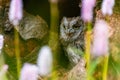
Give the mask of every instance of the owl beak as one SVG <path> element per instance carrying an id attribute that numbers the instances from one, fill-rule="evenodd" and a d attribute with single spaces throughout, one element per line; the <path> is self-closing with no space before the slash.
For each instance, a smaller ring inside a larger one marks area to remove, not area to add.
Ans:
<path id="1" fill-rule="evenodd" d="M 66 35 L 71 36 L 72 36 L 73 33 L 69 33 Z"/>

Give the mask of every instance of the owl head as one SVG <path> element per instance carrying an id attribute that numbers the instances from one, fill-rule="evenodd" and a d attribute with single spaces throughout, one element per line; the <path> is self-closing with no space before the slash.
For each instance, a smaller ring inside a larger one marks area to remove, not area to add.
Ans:
<path id="1" fill-rule="evenodd" d="M 85 30 L 83 21 L 82 21 L 80 17 L 76 17 L 70 18 L 63 17 L 60 27 L 60 38 L 66 41 L 73 41 L 78 38 L 83 31 L 84 30 Z"/>

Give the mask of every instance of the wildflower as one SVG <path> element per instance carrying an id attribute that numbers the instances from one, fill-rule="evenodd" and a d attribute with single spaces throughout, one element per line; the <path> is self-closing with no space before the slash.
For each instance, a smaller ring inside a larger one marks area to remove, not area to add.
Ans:
<path id="1" fill-rule="evenodd" d="M 6 79 L 5 75 L 8 69 L 8 65 L 3 65 L 0 71 L 0 80 L 6 80 L 5 77 Z"/>
<path id="2" fill-rule="evenodd" d="M 95 26 L 93 30 L 93 40 L 92 51 L 91 51 L 94 56 L 97 56 L 104 55 L 108 54 L 108 46 L 109 40 L 108 42 L 109 34 L 109 27 L 107 23 L 103 20 L 98 20 L 97 22 L 96 20 Z"/>
<path id="3" fill-rule="evenodd" d="M 82 11 L 81 16 L 84 22 L 90 22 L 92 20 L 93 16 L 93 9 L 95 5 L 96 1 L 97 0 L 82 0 L 82 8 L 81 13 Z"/>
<path id="4" fill-rule="evenodd" d="M 59 1 L 57 0 L 48 0 L 53 3 L 57 3 Z"/>
<path id="5" fill-rule="evenodd" d="M 101 8 L 102 10 L 103 15 L 108 15 L 106 14 L 111 15 L 112 15 L 113 11 L 114 10 L 112 10 L 115 3 L 114 0 L 103 0 Z"/>
<path id="6" fill-rule="evenodd" d="M 38 67 L 36 65 L 28 64 L 30 63 L 25 63 L 21 71 L 20 79 L 18 80 L 37 80 L 38 76 Z"/>
<path id="7" fill-rule="evenodd" d="M 44 46 L 44 48 L 43 46 L 39 53 L 38 57 L 37 64 L 39 68 L 39 74 L 42 76 L 46 76 L 51 72 L 52 66 L 52 54 L 51 50 L 48 46 Z"/>
<path id="8" fill-rule="evenodd" d="M 0 35 L 0 54 L 1 52 L 2 47 L 3 49 L 4 40 L 3 35 Z"/>
<path id="9" fill-rule="evenodd" d="M 22 19 L 23 13 L 22 9 L 23 7 L 22 0 L 11 0 L 9 12 L 9 19 L 11 23 L 15 26 L 17 26 L 18 25 L 20 20 Z"/>

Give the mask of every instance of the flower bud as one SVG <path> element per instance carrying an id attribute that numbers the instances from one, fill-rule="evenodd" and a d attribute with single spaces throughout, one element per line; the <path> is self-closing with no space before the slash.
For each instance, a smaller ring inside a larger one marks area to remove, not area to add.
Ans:
<path id="1" fill-rule="evenodd" d="M 99 56 L 108 54 L 108 48 L 109 50 L 108 46 L 109 40 L 108 41 L 109 37 L 109 27 L 107 23 L 103 20 L 100 20 L 96 21 L 93 31 L 93 40 L 92 49 L 91 53 L 95 56 Z"/>
<path id="2" fill-rule="evenodd" d="M 25 63 L 21 71 L 20 79 L 18 80 L 39 80 L 37 79 L 38 77 L 38 67 L 35 65 L 27 63 Z"/>
<path id="3" fill-rule="evenodd" d="M 101 8 L 102 10 L 103 15 L 112 15 L 113 11 L 114 10 L 112 10 L 115 3 L 115 1 L 113 0 L 103 0 Z"/>
<path id="4" fill-rule="evenodd" d="M 15 26 L 16 26 L 20 23 L 19 22 L 22 18 L 23 14 L 23 10 L 21 9 L 23 9 L 23 5 L 22 0 L 11 0 L 9 12 L 9 19 L 11 23 Z"/>
<path id="5" fill-rule="evenodd" d="M 39 69 L 39 73 L 41 76 L 45 76 L 49 75 L 50 71 L 51 73 L 52 65 L 52 54 L 51 50 L 48 46 L 44 46 L 44 48 L 43 46 L 39 53 L 37 61 L 37 64 Z"/>
<path id="6" fill-rule="evenodd" d="M 90 22 L 92 20 L 93 16 L 93 9 L 95 5 L 96 1 L 97 0 L 82 0 L 82 8 L 81 13 L 82 11 L 81 16 L 84 22 Z"/>

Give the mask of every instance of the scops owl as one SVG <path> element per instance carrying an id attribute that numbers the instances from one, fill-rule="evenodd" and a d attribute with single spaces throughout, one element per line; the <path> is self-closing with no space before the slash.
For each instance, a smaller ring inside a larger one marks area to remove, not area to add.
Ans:
<path id="1" fill-rule="evenodd" d="M 75 65 L 79 62 L 80 59 L 82 54 L 80 54 L 84 52 L 84 41 L 85 43 L 84 37 L 85 29 L 86 29 L 84 25 L 84 23 L 81 19 L 79 15 L 78 17 L 74 17 L 70 18 L 63 17 L 62 21 L 60 25 L 60 39 L 66 53 L 71 64 L 72 65 L 74 66 Z"/>

